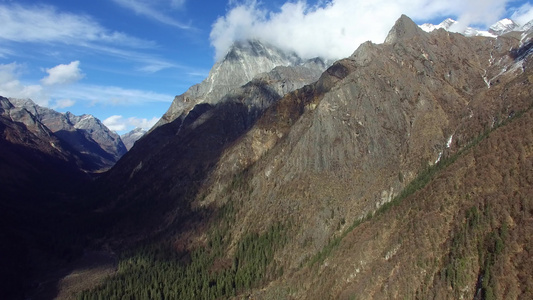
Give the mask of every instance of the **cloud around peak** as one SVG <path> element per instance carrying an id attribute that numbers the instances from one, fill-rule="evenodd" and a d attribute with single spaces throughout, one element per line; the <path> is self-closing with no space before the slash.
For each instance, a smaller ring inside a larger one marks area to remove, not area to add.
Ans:
<path id="1" fill-rule="evenodd" d="M 256 38 L 274 45 L 282 49 L 294 51 L 303 58 L 321 57 L 332 59 L 347 57 L 362 43 L 369 40 L 376 43 L 381 43 L 396 20 L 400 15 L 405 14 L 419 23 L 427 22 L 438 18 L 453 17 L 466 26 L 474 25 L 487 27 L 502 18 L 506 11 L 507 0 L 341 0 L 319 1 L 315 4 L 311 4 L 306 1 L 286 2 L 276 11 L 270 10 L 260 2 L 255 0 L 230 0 L 226 15 L 220 17 L 213 23 L 210 38 L 211 44 L 215 49 L 215 56 L 217 60 L 223 57 L 233 42 L 237 40 Z"/>

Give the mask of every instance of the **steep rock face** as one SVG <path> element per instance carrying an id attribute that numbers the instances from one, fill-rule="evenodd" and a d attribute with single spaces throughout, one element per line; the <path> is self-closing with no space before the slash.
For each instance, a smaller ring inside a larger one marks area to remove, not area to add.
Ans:
<path id="1" fill-rule="evenodd" d="M 313 81 L 309 81 L 309 77 L 316 80 L 317 76 L 325 69 L 325 62 L 319 59 L 305 61 L 300 58 L 294 53 L 287 53 L 279 49 L 256 40 L 237 41 L 230 49 L 224 58 L 213 66 L 207 78 L 201 83 L 193 86 L 183 94 L 176 97 L 168 110 L 159 121 L 154 128 L 170 122 L 191 110 L 196 105 L 202 103 L 215 104 L 229 92 L 249 82 L 258 74 L 269 72 L 277 67 L 290 66 L 300 68 L 305 68 L 303 72 L 297 72 L 301 76 L 284 77 L 286 82 L 291 82 L 280 89 L 286 92 L 302 86 Z"/>
<path id="2" fill-rule="evenodd" d="M 182 221 L 183 217 L 191 213 L 190 198 L 196 193 L 218 161 L 222 152 L 233 143 L 254 124 L 263 111 L 282 97 L 276 92 L 290 86 L 290 81 L 283 77 L 283 74 L 294 74 L 290 69 L 277 68 L 270 74 L 265 74 L 228 94 L 216 106 L 204 103 L 197 105 L 183 117 L 178 118 L 172 122 L 155 128 L 141 139 L 137 143 L 99 182 L 100 186 L 94 190 L 104 190 L 104 200 L 113 194 L 112 200 L 105 205 L 112 213 L 119 212 L 126 220 L 130 218 L 132 213 L 143 215 L 145 222 L 141 224 L 120 224 L 121 228 L 127 231 L 134 229 L 151 232 L 166 228 L 169 224 Z M 138 210 L 147 205 L 155 210 Z"/>
<path id="3" fill-rule="evenodd" d="M 513 39 L 472 39 L 442 31 L 429 35 L 421 31 L 411 20 L 404 16 L 396 24 L 384 45 L 363 44 L 350 58 L 335 63 L 312 88 L 306 88 L 289 95 L 269 111 L 235 148 L 226 151 L 219 164 L 220 175 L 213 182 L 218 182 L 236 170 L 243 170 L 256 163 L 264 153 L 272 151 L 281 156 L 268 164 L 264 159 L 259 163 L 269 169 L 266 181 L 272 181 L 273 186 L 285 186 L 298 177 L 317 173 L 317 180 L 330 173 L 353 180 L 360 177 L 364 182 L 350 185 L 359 188 L 354 200 L 371 196 L 362 212 L 370 211 L 374 205 L 387 199 L 402 187 L 399 176 L 408 181 L 417 173 L 421 164 L 434 164 L 445 151 L 471 138 L 470 128 L 471 110 L 480 92 L 487 92 L 494 82 L 521 71 L 505 50 L 518 43 Z M 485 115 L 500 111 L 486 103 L 487 109 L 475 108 L 483 122 L 490 124 L 492 116 Z M 366 184 L 387 187 L 368 194 Z M 331 183 L 338 186 L 343 180 L 339 178 Z M 290 126 L 277 127 L 288 121 Z M 281 114 L 281 108 L 289 111 Z"/>
<path id="4" fill-rule="evenodd" d="M 15 107 L 29 112 L 57 136 L 79 152 L 85 163 L 84 169 L 91 171 L 105 170 L 112 166 L 127 150 L 119 136 L 114 132 L 110 130 L 97 119 L 91 115 L 76 116 L 69 112 L 62 114 L 51 109 L 39 106 L 27 99 L 10 99 Z M 22 123 L 25 120 L 21 119 Z"/>
<path id="5" fill-rule="evenodd" d="M 135 129 L 125 134 L 121 135 L 121 139 L 123 142 L 125 146 L 128 151 L 133 147 L 134 143 L 142 137 L 147 131 L 141 128 L 135 128 Z"/>
<path id="6" fill-rule="evenodd" d="M 282 298 L 301 299 L 391 299 L 395 298 L 446 299 L 480 299 L 492 297 L 496 299 L 528 299 L 532 297 L 531 267 L 532 263 L 530 252 L 533 227 L 530 195 L 533 191 L 532 171 L 533 155 L 533 133 L 531 129 L 533 114 L 530 110 L 523 115 L 496 130 L 443 171 L 439 173 L 422 189 L 390 209 L 355 227 L 329 255 L 314 264 L 310 264 L 287 276 L 283 276 L 264 289 L 253 294 L 253 298 L 262 299 Z"/>
<path id="7" fill-rule="evenodd" d="M 386 44 L 393 44 L 398 42 L 404 40 L 410 39 L 416 36 L 420 35 L 421 28 L 414 23 L 413 23 L 411 19 L 405 15 L 402 15 L 396 22 L 395 26 L 390 30 L 384 42 Z"/>

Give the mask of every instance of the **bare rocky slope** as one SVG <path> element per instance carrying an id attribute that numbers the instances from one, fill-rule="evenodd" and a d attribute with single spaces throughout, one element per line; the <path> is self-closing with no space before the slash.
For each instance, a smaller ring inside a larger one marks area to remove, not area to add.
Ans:
<path id="1" fill-rule="evenodd" d="M 208 298 L 239 296 L 270 299 L 383 298 L 527 298 L 532 288 L 529 251 L 532 149 L 531 144 L 531 32 L 511 32 L 497 38 L 467 37 L 440 29 L 427 34 L 406 16 L 400 17 L 382 45 L 364 43 L 348 58 L 335 62 L 314 82 L 281 96 L 274 87 L 283 86 L 283 67 L 257 77 L 213 103 L 202 100 L 186 109 L 176 109 L 186 96 L 178 97 L 161 124 L 150 132 L 97 184 L 102 201 L 96 209 L 107 229 L 107 241 L 119 250 L 149 237 L 152 244 L 126 255 L 116 280 L 82 296 L 88 299 L 119 289 L 130 278 L 137 288 L 124 294 L 149 293 L 172 295 L 204 295 Z M 135 279 L 147 265 L 161 272 Z M 150 284 L 155 277 L 162 281 L 158 288 Z M 177 272 L 164 273 L 157 265 Z"/>

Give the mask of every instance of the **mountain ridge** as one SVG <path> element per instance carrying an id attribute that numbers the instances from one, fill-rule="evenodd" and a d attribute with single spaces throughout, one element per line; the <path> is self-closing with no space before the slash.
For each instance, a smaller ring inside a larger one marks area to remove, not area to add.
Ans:
<path id="1" fill-rule="evenodd" d="M 29 99 L 10 99 L 17 109 L 25 109 L 37 118 L 41 123 L 52 131 L 57 136 L 79 152 L 80 157 L 84 160 L 84 168 L 88 171 L 101 171 L 110 168 L 127 150 L 120 138 L 116 133 L 108 129 L 102 122 L 91 115 L 85 115 L 77 116 L 69 112 L 64 113 L 60 113 L 48 108 L 39 106 Z"/>

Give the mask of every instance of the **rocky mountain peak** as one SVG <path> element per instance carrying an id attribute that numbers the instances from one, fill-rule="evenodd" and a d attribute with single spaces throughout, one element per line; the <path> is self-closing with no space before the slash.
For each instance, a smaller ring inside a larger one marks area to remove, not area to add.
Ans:
<path id="1" fill-rule="evenodd" d="M 207 78 L 201 83 L 193 86 L 183 94 L 176 97 L 168 110 L 154 127 L 155 128 L 168 123 L 183 115 L 185 115 L 194 108 L 195 105 L 202 103 L 207 103 L 212 105 L 218 103 L 225 95 L 251 81 L 258 75 L 272 71 L 275 67 L 294 67 L 301 66 L 313 68 L 321 65 L 312 60 L 308 61 L 304 60 L 292 52 L 288 52 L 258 40 L 241 40 L 234 43 L 230 48 L 224 58 L 216 63 L 212 68 Z M 324 67 L 321 71 L 325 68 L 325 63 L 321 59 L 321 62 Z"/>
<path id="2" fill-rule="evenodd" d="M 267 44 L 255 39 L 249 40 L 243 40 L 237 41 L 232 45 L 228 51 L 228 53 L 224 56 L 223 61 L 235 61 L 244 60 L 256 57 L 266 58 L 274 62 L 284 63 L 291 62 L 292 65 L 301 61 L 301 60 L 296 54 L 292 53 L 287 53 L 277 48 Z"/>
<path id="3" fill-rule="evenodd" d="M 425 31 L 428 32 L 430 32 L 434 30 L 441 29 L 441 28 L 447 30 L 453 25 L 457 23 L 456 21 L 450 18 L 447 18 L 447 19 L 441 22 L 440 24 L 436 25 L 428 23 L 427 23 L 420 25 L 420 28 Z"/>
<path id="4" fill-rule="evenodd" d="M 392 29 L 389 32 L 385 40 L 384 44 L 393 44 L 403 39 L 409 39 L 421 33 L 422 31 L 410 18 L 403 14 L 396 22 Z"/>
<path id="5" fill-rule="evenodd" d="M 124 144 L 128 151 L 132 148 L 136 141 L 140 139 L 147 131 L 142 128 L 138 127 L 125 134 L 121 135 L 121 138 Z"/>
<path id="6" fill-rule="evenodd" d="M 507 18 L 504 18 L 491 26 L 490 25 L 489 32 L 495 35 L 500 35 L 519 29 L 520 26 L 512 20 Z"/>

